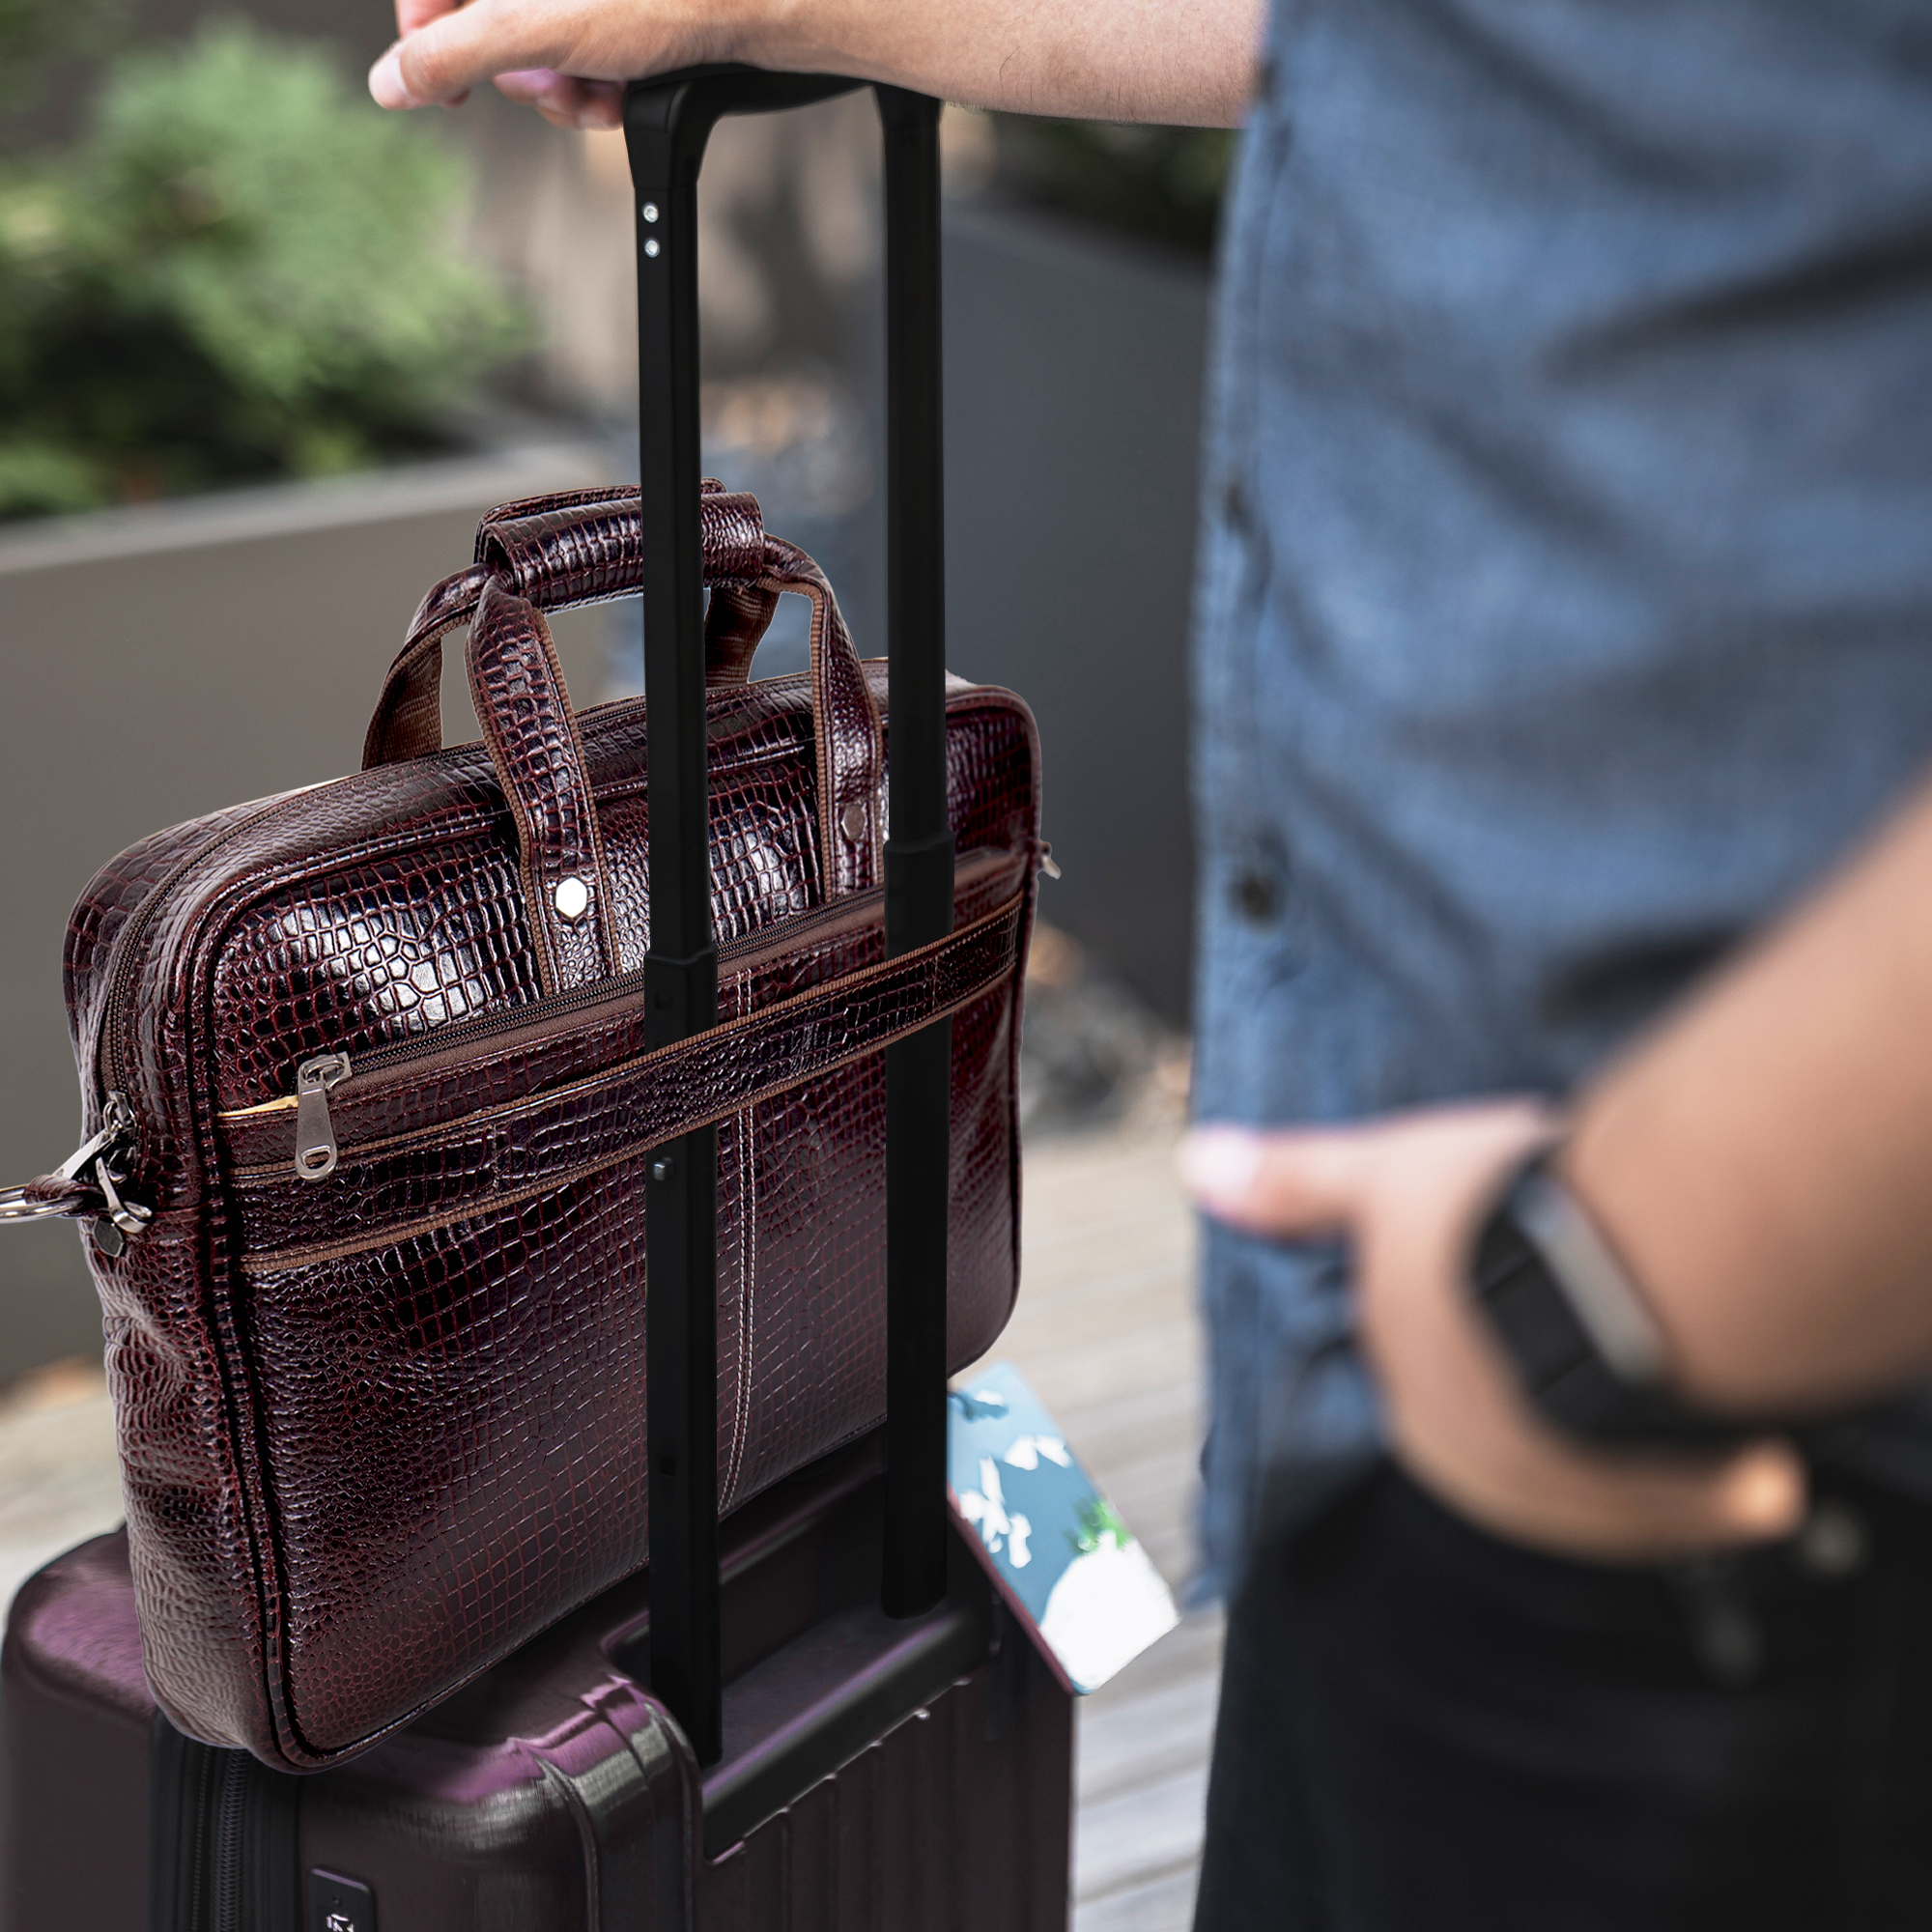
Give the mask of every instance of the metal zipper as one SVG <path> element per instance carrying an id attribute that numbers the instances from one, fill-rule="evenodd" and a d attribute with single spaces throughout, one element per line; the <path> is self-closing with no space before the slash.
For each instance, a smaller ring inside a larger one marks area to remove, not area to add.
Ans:
<path id="1" fill-rule="evenodd" d="M 628 994 L 642 994 L 646 974 L 640 969 L 590 985 L 542 997 L 502 1012 L 436 1032 L 428 1039 L 400 1042 L 357 1057 L 355 1068 L 364 1075 L 473 1044 L 580 1010 L 621 1003 Z M 351 1056 L 338 1052 L 306 1059 L 297 1067 L 295 1173 L 302 1180 L 321 1181 L 333 1172 L 340 1158 L 327 1096 L 352 1071 Z M 787 936 L 807 943 L 814 927 L 846 921 L 859 900 L 875 895 L 869 892 L 802 915 Z M 768 928 L 721 952 L 720 967 L 768 936 Z M 224 1115 L 227 1119 L 288 1108 L 287 1099 Z"/>
<path id="2" fill-rule="evenodd" d="M 208 1919 L 210 1932 L 255 1932 L 246 1924 L 242 1906 L 245 1838 L 245 1810 L 254 1764 L 245 1751 L 235 1750 L 228 1752 L 220 1764 L 220 1783 L 209 1850 L 211 1885 Z"/>
<path id="3" fill-rule="evenodd" d="M 118 1167 L 119 1157 L 135 1146 L 135 1118 L 123 1094 L 112 1090 L 103 1101 L 103 1123 L 47 1179 L 67 1182 L 81 1180 L 91 1167 L 91 1187 L 99 1207 L 97 1214 L 83 1192 L 77 1206 L 72 1196 L 49 1197 L 39 1194 L 40 1185 L 0 1189 L 0 1222 L 56 1217 L 84 1218 L 92 1212 L 92 1237 L 97 1248 L 111 1258 L 124 1250 L 128 1236 L 140 1232 L 153 1217 L 153 1208 L 123 1198 L 118 1187 L 125 1177 Z"/>
<path id="4" fill-rule="evenodd" d="M 187 870 L 234 838 L 266 820 L 289 802 L 283 798 L 244 817 L 209 841 L 190 850 L 158 881 L 116 939 L 112 971 L 97 1040 L 96 1085 L 102 1094 L 103 1116 L 117 1128 L 111 1147 L 125 1147 L 131 1162 L 138 1158 L 138 1123 L 121 1087 L 122 1061 L 117 1049 L 139 944 L 159 904 Z M 97 1179 L 107 1207 L 107 1214 L 94 1223 L 94 1238 L 102 1252 L 112 1257 L 124 1251 L 127 1237 L 141 1231 L 153 1217 L 154 1208 L 120 1197 L 105 1156 L 96 1163 Z"/>
<path id="5" fill-rule="evenodd" d="M 355 1057 L 354 1070 L 361 1078 L 435 1056 L 450 1054 L 558 1018 L 641 996 L 646 975 L 638 970 L 433 1032 L 428 1037 L 394 1043 Z M 320 1182 L 335 1170 L 339 1154 L 327 1094 L 352 1073 L 350 1056 L 339 1052 L 311 1057 L 298 1065 L 296 1094 L 219 1115 L 225 1121 L 296 1110 L 294 1167 L 298 1179 Z M 872 888 L 794 916 L 782 934 L 788 950 L 809 944 L 814 931 L 850 922 L 855 911 L 869 903 L 883 908 L 884 888 Z M 771 943 L 780 928 L 778 922 L 728 943 L 720 950 L 720 970 Z M 962 857 L 957 876 L 962 883 L 1010 858 L 1002 848 L 981 848 Z"/>
<path id="6" fill-rule="evenodd" d="M 244 1750 L 209 1747 L 182 1735 L 158 1714 L 152 1727 L 148 1773 L 148 1932 L 298 1932 L 299 1921 L 298 1816 L 300 1779 L 261 1765 Z"/>
<path id="7" fill-rule="evenodd" d="M 97 1043 L 97 1083 L 104 1094 L 121 1086 L 121 1059 L 116 1049 L 124 1019 L 128 983 L 132 980 L 138 942 L 163 899 L 187 870 L 230 840 L 282 810 L 290 801 L 284 797 L 235 823 L 207 843 L 191 849 L 161 878 L 115 940 L 114 967 Z"/>

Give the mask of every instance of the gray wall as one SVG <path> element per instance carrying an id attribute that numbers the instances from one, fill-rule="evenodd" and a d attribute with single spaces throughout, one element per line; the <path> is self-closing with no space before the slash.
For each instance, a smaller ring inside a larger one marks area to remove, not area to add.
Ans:
<path id="1" fill-rule="evenodd" d="M 1044 833 L 1065 876 L 1041 888 L 1040 916 L 1075 934 L 1172 1023 L 1186 1024 L 1191 958 L 1191 838 L 1186 771 L 1186 643 L 1195 528 L 1199 428 L 1208 289 L 1206 268 L 1033 216 L 961 207 L 949 210 L 945 261 L 948 476 L 948 659 L 953 670 L 1018 690 L 1035 708 L 1044 748 Z"/>
<path id="2" fill-rule="evenodd" d="M 26 526 L 0 536 L 0 823 L 6 827 L 6 919 L 0 924 L 0 1054 L 7 1104 L 0 1116 L 0 1183 L 13 1184 L 54 1168 L 76 1144 L 79 1107 L 61 986 L 61 942 L 73 900 L 100 864 L 149 833 L 206 811 L 355 770 L 380 681 L 428 583 L 468 561 L 475 521 L 486 507 L 516 496 L 599 478 L 601 452 L 571 445 L 327 486 L 285 486 L 155 509 Z M 0 1228 L 0 1379 L 64 1354 L 99 1349 L 99 1315 L 72 1223 Z M 561 616 L 555 630 L 568 679 L 582 702 L 602 695 L 607 629 L 600 611 Z M 451 740 L 475 736 L 459 668 L 446 682 Z"/>

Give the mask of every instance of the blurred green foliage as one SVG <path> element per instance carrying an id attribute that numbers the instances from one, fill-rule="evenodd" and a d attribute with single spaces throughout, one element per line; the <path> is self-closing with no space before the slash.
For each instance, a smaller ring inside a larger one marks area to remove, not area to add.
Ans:
<path id="1" fill-rule="evenodd" d="M 1212 250 L 1222 194 L 1233 153 L 1234 135 L 1228 130 L 1056 120 L 1000 113 L 994 116 L 998 184 L 1007 193 L 1031 204 L 1057 209 L 1147 239 L 1205 254 Z"/>
<path id="2" fill-rule="evenodd" d="M 428 129 L 383 113 L 317 48 L 232 20 L 206 24 L 185 46 L 126 54 L 108 68 L 85 136 L 65 154 L 0 166 L 0 517 L 71 510 L 255 475 L 338 471 L 435 440 L 440 412 L 481 372 L 525 345 L 527 323 L 511 298 L 461 252 L 464 164 Z"/>

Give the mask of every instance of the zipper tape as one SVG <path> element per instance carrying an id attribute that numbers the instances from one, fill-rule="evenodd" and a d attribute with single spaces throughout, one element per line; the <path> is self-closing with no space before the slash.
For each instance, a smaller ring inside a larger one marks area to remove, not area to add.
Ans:
<path id="1" fill-rule="evenodd" d="M 150 1733 L 146 1932 L 299 1932 L 298 1815 L 301 1779 L 263 1765 L 244 1750 L 209 1747 L 184 1735 L 158 1711 Z"/>
<path id="2" fill-rule="evenodd" d="M 260 1185 L 237 1188 L 246 1269 L 250 1274 L 282 1272 L 398 1243 L 556 1189 L 641 1154 L 648 1149 L 871 1055 L 1001 987 L 1016 970 L 1025 893 L 946 939 L 655 1051 L 597 1078 L 557 1089 L 504 1109 L 342 1149 L 339 1167 L 326 1187 L 298 1187 L 287 1164 L 263 1173 Z M 491 1143 L 472 1159 L 432 1163 L 434 1179 L 426 1182 L 421 1152 L 440 1142 L 479 1143 L 487 1132 Z M 568 1160 L 557 1157 L 556 1125 L 567 1126 Z M 426 1198 L 426 1185 L 446 1188 L 441 1198 Z"/>

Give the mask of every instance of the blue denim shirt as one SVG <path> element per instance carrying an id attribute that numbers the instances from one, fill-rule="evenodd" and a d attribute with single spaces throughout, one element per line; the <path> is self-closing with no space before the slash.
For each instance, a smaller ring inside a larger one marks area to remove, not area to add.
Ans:
<path id="1" fill-rule="evenodd" d="M 1932 9 L 1919 0 L 1280 0 L 1227 220 L 1197 617 L 1197 791 L 1203 840 L 1196 1112 L 1258 1123 L 1335 1120 L 1455 1095 L 1568 1087 L 1731 946 L 1833 867 L 1932 760 Z M 1214 1386 L 1205 1526 L 1211 1580 L 1233 1581 L 1255 1536 L 1305 1514 L 1378 1453 L 1376 1403 L 1351 1342 L 1346 1261 L 1331 1250 L 1278 1247 L 1209 1229 L 1204 1272 Z M 1932 1495 L 1932 1407 L 1909 1403 L 1861 1449 L 1866 1463 Z"/>

